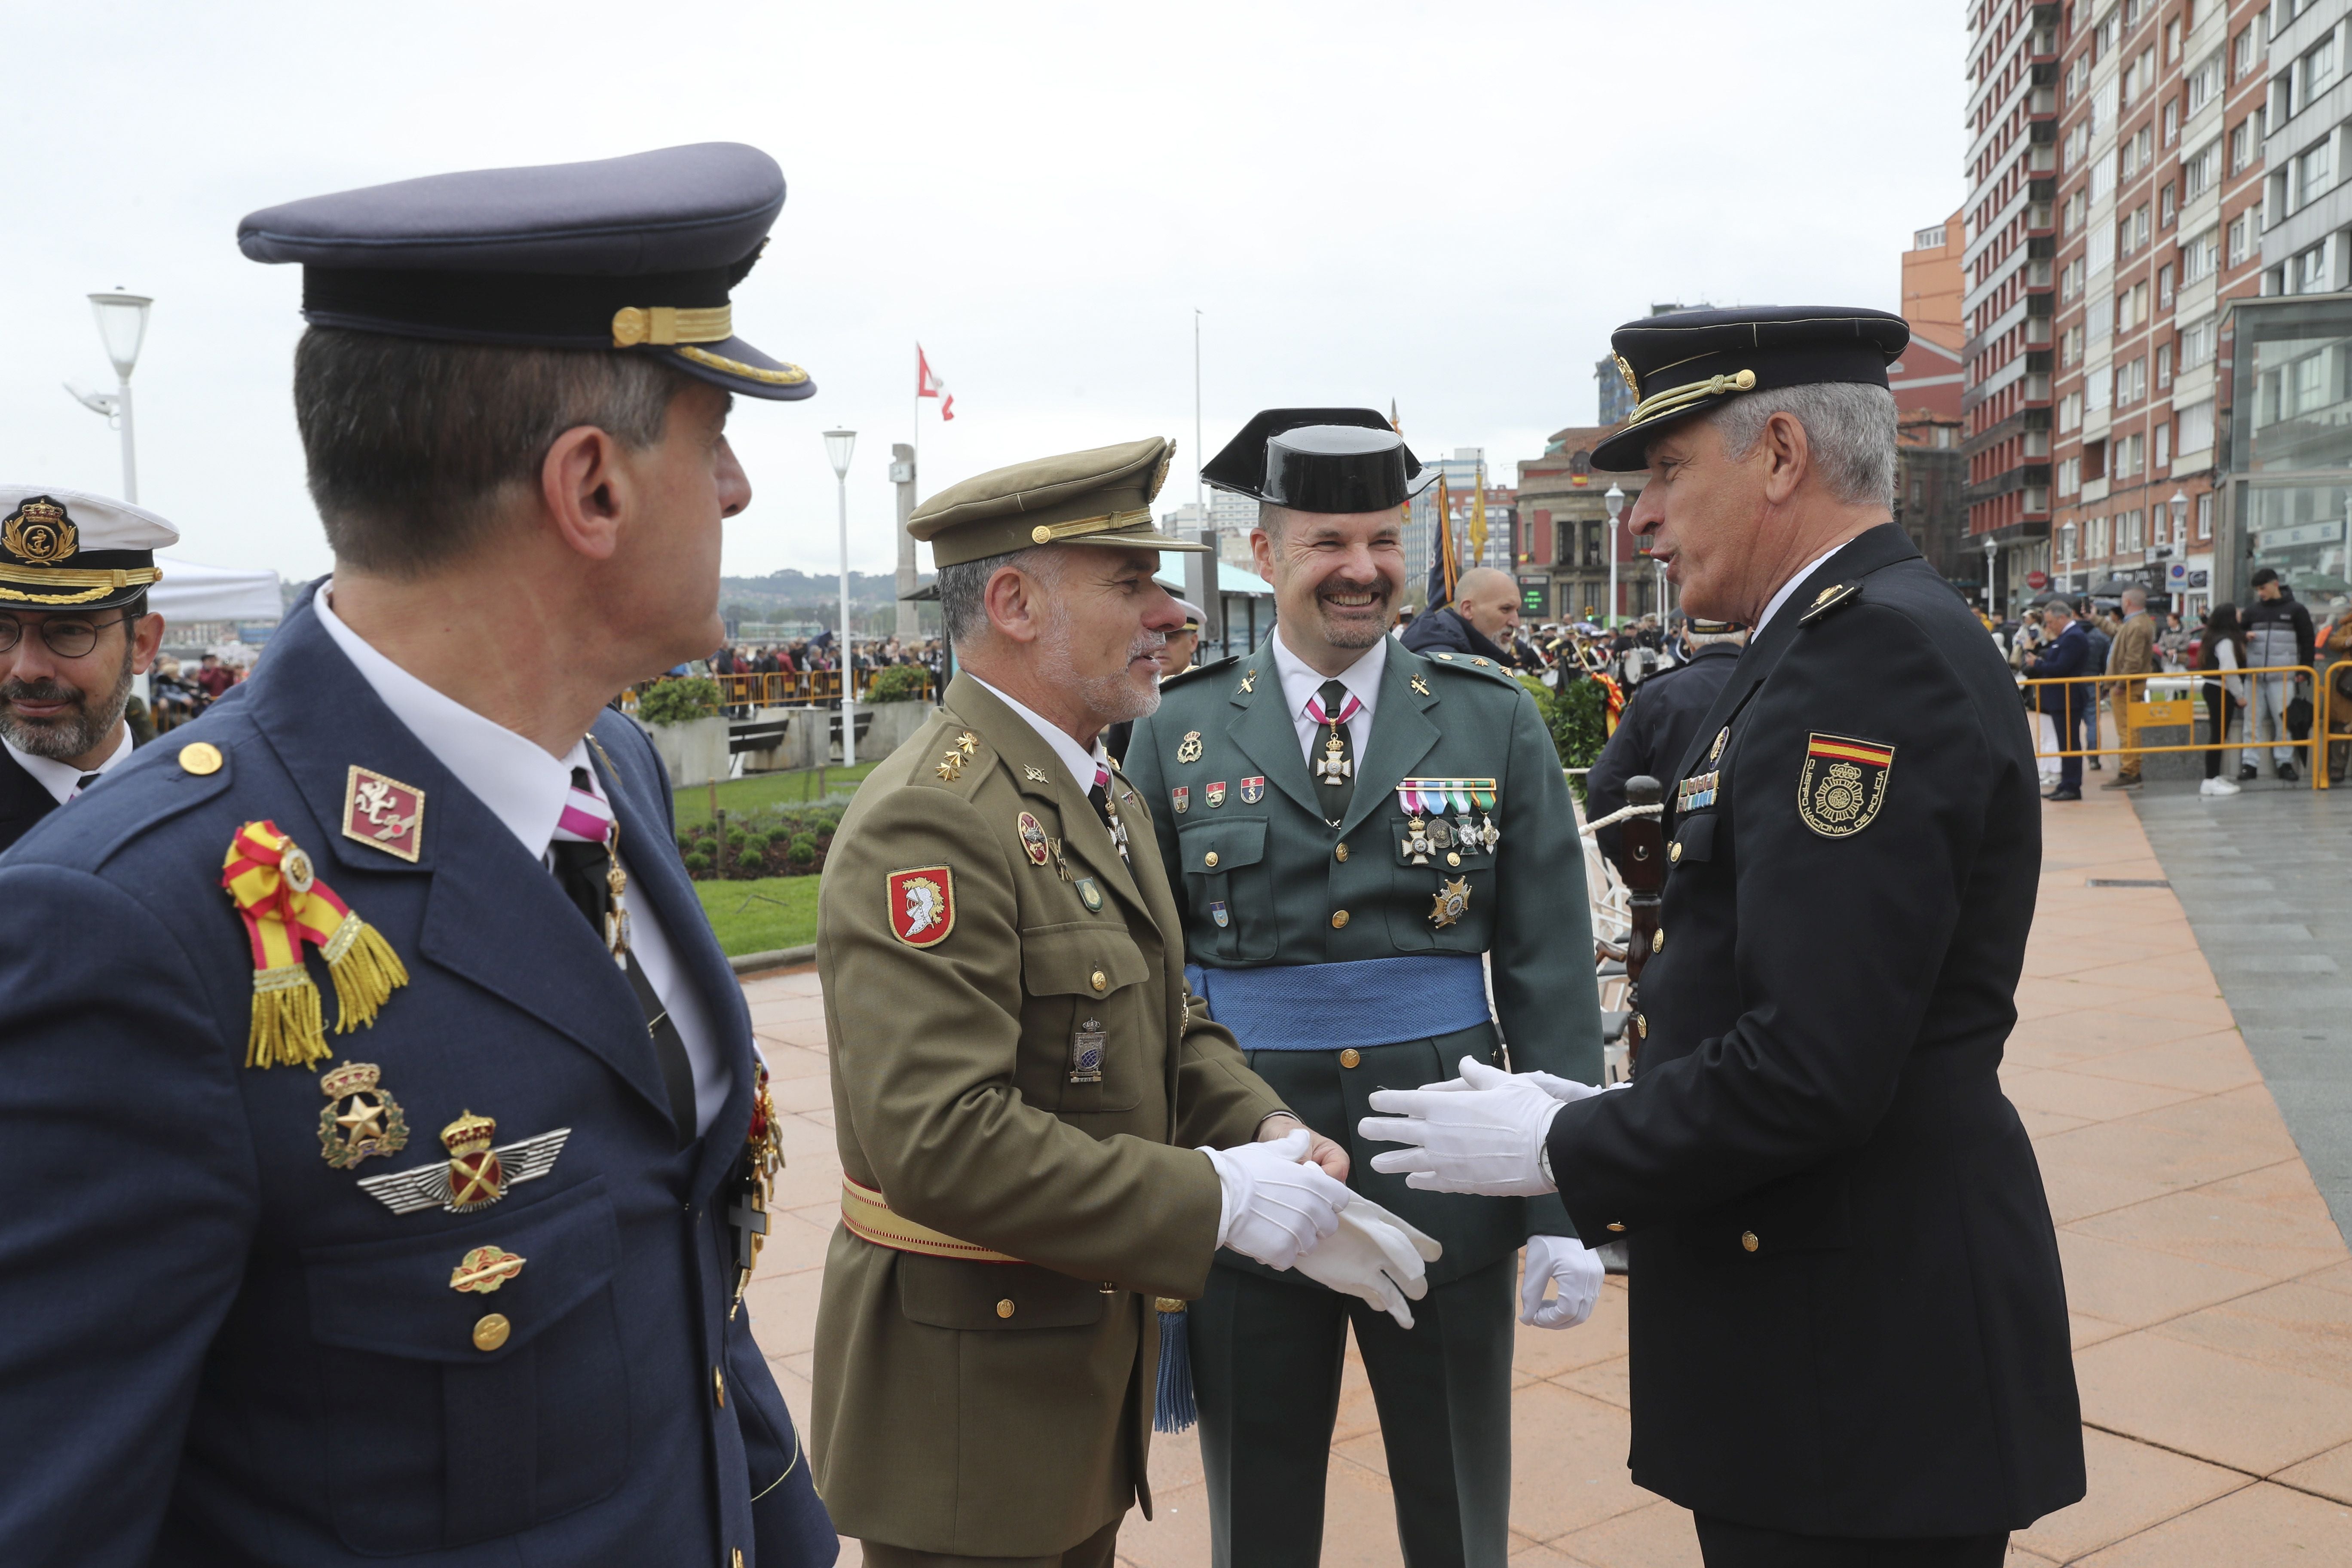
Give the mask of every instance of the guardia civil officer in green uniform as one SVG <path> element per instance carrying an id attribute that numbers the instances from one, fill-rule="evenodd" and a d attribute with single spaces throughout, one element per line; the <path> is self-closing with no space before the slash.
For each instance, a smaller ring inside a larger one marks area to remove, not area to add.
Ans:
<path id="1" fill-rule="evenodd" d="M 1630 423 L 1594 451 L 1596 467 L 1651 469 L 1632 519 L 1695 615 L 1738 619 L 1756 628 L 1675 768 L 1668 882 L 1635 1027 L 1644 1043 L 1631 1087 L 1612 1093 L 1470 1068 L 1439 1091 L 1381 1094 L 1363 1133 L 1409 1145 L 1373 1161 L 1431 1191 L 1559 1194 L 1587 1234 L 1623 1235 L 1632 1257 L 1632 1479 L 1692 1510 L 1708 1568 L 1997 1568 L 2011 1531 L 2084 1495 L 2082 1436 L 2058 1247 L 2030 1140 L 1997 1079 L 2040 876 L 2040 807 L 2034 763 L 2010 672 L 1965 605 L 1890 519 L 1897 426 L 1885 371 L 1909 337 L 1899 317 L 1846 308 L 1768 308 L 1657 315 L 1619 328 L 1612 343 L 1640 401 Z"/>
<path id="2" fill-rule="evenodd" d="M 1262 412 L 1203 471 L 1210 483 L 1260 501 L 1255 561 L 1277 592 L 1278 628 L 1256 649 L 1166 681 L 1160 711 L 1139 723 L 1127 763 L 1137 792 L 1152 805 L 1160 848 L 1184 923 L 1194 985 L 1266 1082 L 1311 1126 L 1349 1137 L 1371 1090 L 1445 1076 L 1465 1056 L 1578 1079 L 1600 1077 L 1601 1048 L 1581 852 L 1558 755 L 1530 697 L 1494 661 L 1467 654 L 1415 655 L 1387 635 L 1408 574 L 1400 539 L 1404 504 L 1433 478 L 1374 411 L 1339 408 Z M 1380 1407 L 1405 1560 L 1414 1564 L 1502 1564 L 1507 1552 L 1509 1367 L 1516 1255 L 1527 1247 L 1526 1321 L 1566 1328 L 1589 1315 L 1603 1272 L 1554 1201 L 1431 1199 L 1356 1161 L 1349 1182 L 1444 1243 L 1409 1330 L 1344 1296 L 1225 1251 L 1191 1318 L 1216 1563 L 1307 1566 L 1319 1556 L 1326 1461 L 1351 1321 Z"/>

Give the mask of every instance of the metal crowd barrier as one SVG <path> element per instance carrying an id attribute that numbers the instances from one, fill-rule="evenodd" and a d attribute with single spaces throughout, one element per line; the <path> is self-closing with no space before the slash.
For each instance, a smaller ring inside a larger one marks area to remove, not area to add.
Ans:
<path id="1" fill-rule="evenodd" d="M 2314 789 L 2330 788 L 2324 751 L 2328 736 L 2331 687 L 2313 666 L 2298 665 L 2220 670 L 2154 671 L 2132 674 L 2109 673 L 2060 678 L 2021 677 L 2019 686 L 2029 697 L 2028 713 L 2041 711 L 2032 695 L 2037 687 L 2091 686 L 2089 710 L 2095 711 L 2101 687 L 2118 689 L 2125 700 L 2109 704 L 2119 743 L 2145 728 L 2188 727 L 2191 733 L 2204 707 L 2202 683 L 2207 679 L 2251 678 L 2270 675 L 2301 675 L 2312 682 L 2313 725 L 2304 740 L 2286 738 L 2258 742 L 2252 739 L 2253 703 L 2240 703 L 2245 731 L 2239 740 L 2158 745 L 2131 745 L 2047 751 L 2040 749 L 2036 734 L 2036 758 L 2143 755 L 2168 752 L 2248 751 L 2281 746 L 2305 751 Z M 2152 700 L 2144 691 L 2147 682 L 2184 685 L 2186 694 Z M 2139 683 L 2143 697 L 2132 700 L 2133 683 Z M 2328 667 L 2332 672 L 2351 660 Z"/>

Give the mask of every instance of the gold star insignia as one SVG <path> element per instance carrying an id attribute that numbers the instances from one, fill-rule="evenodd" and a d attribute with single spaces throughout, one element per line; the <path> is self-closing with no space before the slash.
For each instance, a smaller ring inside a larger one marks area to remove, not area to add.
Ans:
<path id="1" fill-rule="evenodd" d="M 349 1111 L 335 1118 L 337 1124 L 350 1130 L 350 1140 L 355 1143 L 361 1137 L 382 1137 L 383 1131 L 382 1123 L 385 1107 L 381 1102 L 366 1095 L 355 1095 L 351 1099 Z"/>
<path id="2" fill-rule="evenodd" d="M 958 751 L 967 758 L 976 754 L 977 738 L 972 732 L 967 731 L 959 735 L 956 744 Z"/>

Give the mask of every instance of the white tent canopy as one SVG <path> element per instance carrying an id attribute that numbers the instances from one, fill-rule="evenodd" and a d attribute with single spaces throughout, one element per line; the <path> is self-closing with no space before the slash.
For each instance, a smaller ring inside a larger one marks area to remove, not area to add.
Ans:
<path id="1" fill-rule="evenodd" d="M 156 563 L 163 576 L 149 592 L 150 608 L 171 623 L 212 622 L 276 623 L 283 615 L 278 578 L 273 571 L 212 566 L 171 557 L 160 557 Z"/>

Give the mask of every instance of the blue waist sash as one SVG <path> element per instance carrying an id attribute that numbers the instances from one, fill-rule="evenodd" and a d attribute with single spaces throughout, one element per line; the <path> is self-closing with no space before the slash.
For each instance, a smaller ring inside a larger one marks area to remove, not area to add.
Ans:
<path id="1" fill-rule="evenodd" d="M 1244 1050 L 1315 1051 L 1375 1047 L 1447 1035 L 1491 1022 L 1482 961 L 1475 955 L 1432 954 L 1315 964 L 1229 969 L 1186 965 L 1186 980 L 1207 1002 L 1213 1020 L 1230 1029 Z"/>

